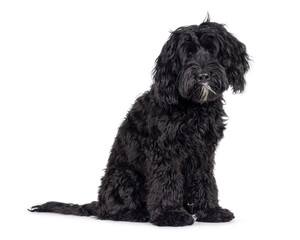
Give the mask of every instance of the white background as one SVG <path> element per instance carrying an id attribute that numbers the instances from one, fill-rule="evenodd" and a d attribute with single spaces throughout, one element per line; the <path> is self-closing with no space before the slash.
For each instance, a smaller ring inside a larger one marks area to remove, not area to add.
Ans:
<path id="1" fill-rule="evenodd" d="M 300 19 L 297 1 L 177 1 L 74 1 L 57 0 L 45 1 L 27 1 L 1 0 L 0 5 L 0 201 L 1 239 L 227 239 L 299 239 L 299 157 L 299 69 L 300 43 L 299 29 Z M 96 200 L 98 188 L 117 129 L 137 96 L 149 89 L 154 62 L 169 35 L 169 31 L 181 26 L 201 23 L 209 11 L 212 21 L 226 24 L 230 32 L 247 45 L 248 52 L 252 58 L 251 69 L 246 78 L 248 83 L 245 93 L 241 95 L 233 95 L 230 91 L 226 93 L 226 111 L 229 117 L 228 126 L 217 152 L 215 173 L 220 193 L 220 205 L 234 211 L 236 218 L 233 222 L 220 224 L 196 223 L 192 226 L 177 228 L 160 228 L 147 223 L 131 223 L 95 220 L 91 218 L 50 214 L 37 214 L 26 212 L 30 206 L 52 200 L 77 203 L 85 203 Z"/>

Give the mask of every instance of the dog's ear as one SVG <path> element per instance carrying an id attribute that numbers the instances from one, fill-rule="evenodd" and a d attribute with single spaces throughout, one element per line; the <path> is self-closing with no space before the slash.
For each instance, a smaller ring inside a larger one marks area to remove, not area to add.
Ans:
<path id="1" fill-rule="evenodd" d="M 154 81 L 153 86 L 156 98 L 163 104 L 177 104 L 178 102 L 179 95 L 176 84 L 178 73 L 179 62 L 178 55 L 179 54 L 177 50 L 178 34 L 173 32 L 168 40 L 163 47 L 161 52 L 156 61 L 156 65 L 153 71 Z"/>
<path id="2" fill-rule="evenodd" d="M 219 56 L 221 64 L 225 67 L 229 83 L 234 93 L 238 93 L 243 92 L 245 87 L 246 83 L 244 76 L 247 71 L 248 71 L 249 67 L 249 58 L 246 50 L 246 46 L 242 43 L 234 36 L 226 31 L 223 31 L 224 35 L 224 40 L 221 42 L 225 43 L 220 47 Z"/>

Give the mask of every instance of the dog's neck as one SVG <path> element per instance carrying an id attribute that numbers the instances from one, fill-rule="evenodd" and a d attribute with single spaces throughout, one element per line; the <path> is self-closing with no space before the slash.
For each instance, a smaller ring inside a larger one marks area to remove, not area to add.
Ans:
<path id="1" fill-rule="evenodd" d="M 201 109 L 205 110 L 212 107 L 217 108 L 223 108 L 223 107 L 225 100 L 223 99 L 223 95 L 220 95 L 217 99 L 200 103 L 185 99 L 181 97 L 179 97 L 178 101 L 175 102 L 177 103 L 171 104 L 160 101 L 156 96 L 152 88 L 150 91 L 150 96 L 155 100 L 156 104 L 165 109 L 168 111 L 173 110 L 180 111 L 184 112 L 190 110 L 194 110 L 198 111 Z"/>

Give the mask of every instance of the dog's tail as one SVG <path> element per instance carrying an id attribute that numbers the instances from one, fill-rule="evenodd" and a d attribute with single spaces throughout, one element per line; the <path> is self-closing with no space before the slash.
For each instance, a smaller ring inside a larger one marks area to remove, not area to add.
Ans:
<path id="1" fill-rule="evenodd" d="M 54 213 L 67 214 L 81 216 L 97 216 L 98 204 L 99 203 L 95 201 L 88 204 L 81 205 L 75 204 L 69 204 L 58 202 L 48 202 L 44 204 L 40 205 L 33 206 L 32 208 L 27 210 L 34 212 L 50 212 Z"/>

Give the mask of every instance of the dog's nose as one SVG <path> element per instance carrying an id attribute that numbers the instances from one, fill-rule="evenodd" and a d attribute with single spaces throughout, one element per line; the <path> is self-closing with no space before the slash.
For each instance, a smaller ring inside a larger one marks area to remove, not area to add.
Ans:
<path id="1" fill-rule="evenodd" d="M 200 75 L 199 73 L 199 79 L 201 82 L 205 82 L 209 80 L 210 78 L 209 74 L 205 73 L 201 73 Z"/>

